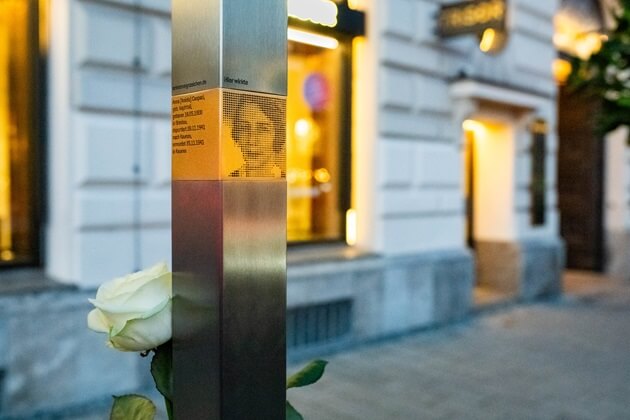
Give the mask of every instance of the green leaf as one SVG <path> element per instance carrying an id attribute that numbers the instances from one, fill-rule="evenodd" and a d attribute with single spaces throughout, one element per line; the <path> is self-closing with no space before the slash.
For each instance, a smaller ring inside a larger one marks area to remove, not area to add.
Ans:
<path id="1" fill-rule="evenodd" d="M 163 344 L 156 349 L 151 364 L 151 372 L 158 390 L 165 398 L 172 399 L 172 341 L 170 340 Z"/>
<path id="2" fill-rule="evenodd" d="M 324 373 L 325 367 L 328 362 L 323 360 L 316 360 L 311 362 L 300 371 L 290 376 L 287 380 L 287 389 L 295 387 L 299 387 L 306 386 L 312 384 L 316 382 L 322 377 Z"/>
<path id="3" fill-rule="evenodd" d="M 286 420 L 303 420 L 303 416 L 288 402 L 290 401 L 286 401 Z"/>
<path id="4" fill-rule="evenodd" d="M 172 420 L 172 399 L 173 389 L 172 366 L 172 340 L 170 340 L 163 344 L 156 349 L 151 364 L 151 372 L 157 389 L 164 397 L 168 418 Z"/>
<path id="5" fill-rule="evenodd" d="M 156 408 L 152 401 L 140 395 L 124 395 L 122 396 L 115 396 L 110 415 L 110 420 L 154 420 L 156 412 Z"/>

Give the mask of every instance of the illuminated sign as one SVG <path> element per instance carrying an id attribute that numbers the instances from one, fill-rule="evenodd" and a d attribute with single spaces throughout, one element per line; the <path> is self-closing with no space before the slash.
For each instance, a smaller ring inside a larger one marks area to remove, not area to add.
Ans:
<path id="1" fill-rule="evenodd" d="M 439 12 L 438 19 L 438 34 L 442 37 L 448 37 L 465 34 L 481 34 L 487 29 L 494 29 L 501 30 L 505 28 L 506 4 L 506 0 L 475 0 L 446 5 L 442 6 Z"/>
<path id="2" fill-rule="evenodd" d="M 337 26 L 337 21 L 338 9 L 336 4 L 330 0 L 289 0 L 287 4 L 288 10 L 288 15 L 303 21 L 306 21 L 325 26 L 332 27 Z"/>
<path id="3" fill-rule="evenodd" d="M 311 32 L 304 31 L 289 27 L 287 33 L 289 41 L 294 41 L 319 47 L 324 48 L 330 49 L 334 49 L 338 47 L 339 43 L 337 39 L 327 36 Z"/>
<path id="4" fill-rule="evenodd" d="M 365 34 L 365 14 L 361 11 L 351 8 L 348 1 L 316 0 L 288 0 L 287 4 L 289 17 L 288 22 L 291 28 L 306 31 L 311 34 L 317 34 L 340 39 L 351 39 L 356 36 L 360 36 Z"/>

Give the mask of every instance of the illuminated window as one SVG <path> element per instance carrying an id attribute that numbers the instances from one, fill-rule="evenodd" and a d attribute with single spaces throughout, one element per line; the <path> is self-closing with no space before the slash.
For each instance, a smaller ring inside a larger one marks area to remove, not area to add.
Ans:
<path id="1" fill-rule="evenodd" d="M 345 76 L 348 55 L 347 46 L 342 44 L 333 49 L 297 42 L 289 41 L 289 64 L 287 120 L 287 134 L 288 238 L 289 242 L 336 240 L 344 239 L 344 219 L 348 204 L 348 184 L 350 173 L 348 154 L 349 142 L 349 110 L 345 98 L 349 97 L 349 83 Z"/>
<path id="2" fill-rule="evenodd" d="M 288 241 L 292 243 L 332 241 L 342 241 L 346 239 L 346 214 L 350 207 L 351 167 L 351 80 L 352 36 L 363 34 L 363 13 L 350 9 L 345 2 L 321 0 L 307 1 L 309 8 L 295 8 L 296 15 L 289 18 L 287 125 L 287 162 L 288 206 L 287 223 Z M 325 12 L 332 16 L 331 7 L 336 9 L 337 20 L 318 24 Z"/>
<path id="3" fill-rule="evenodd" d="M 36 202 L 34 195 L 37 187 L 35 162 L 37 130 L 36 121 L 38 102 L 36 98 L 38 88 L 36 83 L 38 48 L 38 2 L 31 0 L 0 0 L 0 265 L 29 264 L 37 262 L 37 249 Z"/>

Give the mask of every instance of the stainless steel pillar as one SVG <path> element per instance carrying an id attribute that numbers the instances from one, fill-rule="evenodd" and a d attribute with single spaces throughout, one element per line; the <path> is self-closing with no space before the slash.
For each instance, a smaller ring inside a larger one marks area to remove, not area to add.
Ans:
<path id="1" fill-rule="evenodd" d="M 286 0 L 173 0 L 172 13 L 173 49 L 173 156 L 172 211 L 174 292 L 173 337 L 174 414 L 176 419 L 280 419 L 285 417 L 286 194 L 285 167 L 286 47 Z"/>

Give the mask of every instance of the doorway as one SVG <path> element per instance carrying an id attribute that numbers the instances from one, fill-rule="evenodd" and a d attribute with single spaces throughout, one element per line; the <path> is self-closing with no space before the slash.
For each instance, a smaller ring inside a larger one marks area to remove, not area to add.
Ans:
<path id="1" fill-rule="evenodd" d="M 558 106 L 558 123 L 559 141 L 558 164 L 558 204 L 561 215 L 561 233 L 566 245 L 566 268 L 596 271 L 602 271 L 604 267 L 604 216 L 603 212 L 604 188 L 603 178 L 604 170 L 604 140 L 594 134 L 595 125 L 593 116 L 597 114 L 598 106 L 597 102 L 582 94 L 570 92 L 562 85 L 559 89 Z"/>
<path id="2" fill-rule="evenodd" d="M 474 290 L 475 305 L 486 305 L 499 302 L 512 297 L 514 292 L 511 282 L 518 277 L 513 259 L 506 258 L 506 254 L 513 254 L 514 228 L 514 214 L 512 210 L 514 198 L 514 142 L 513 125 L 507 119 L 466 119 L 462 125 L 464 136 L 463 142 L 465 217 L 465 242 L 474 254 L 476 270 L 476 282 Z"/>

